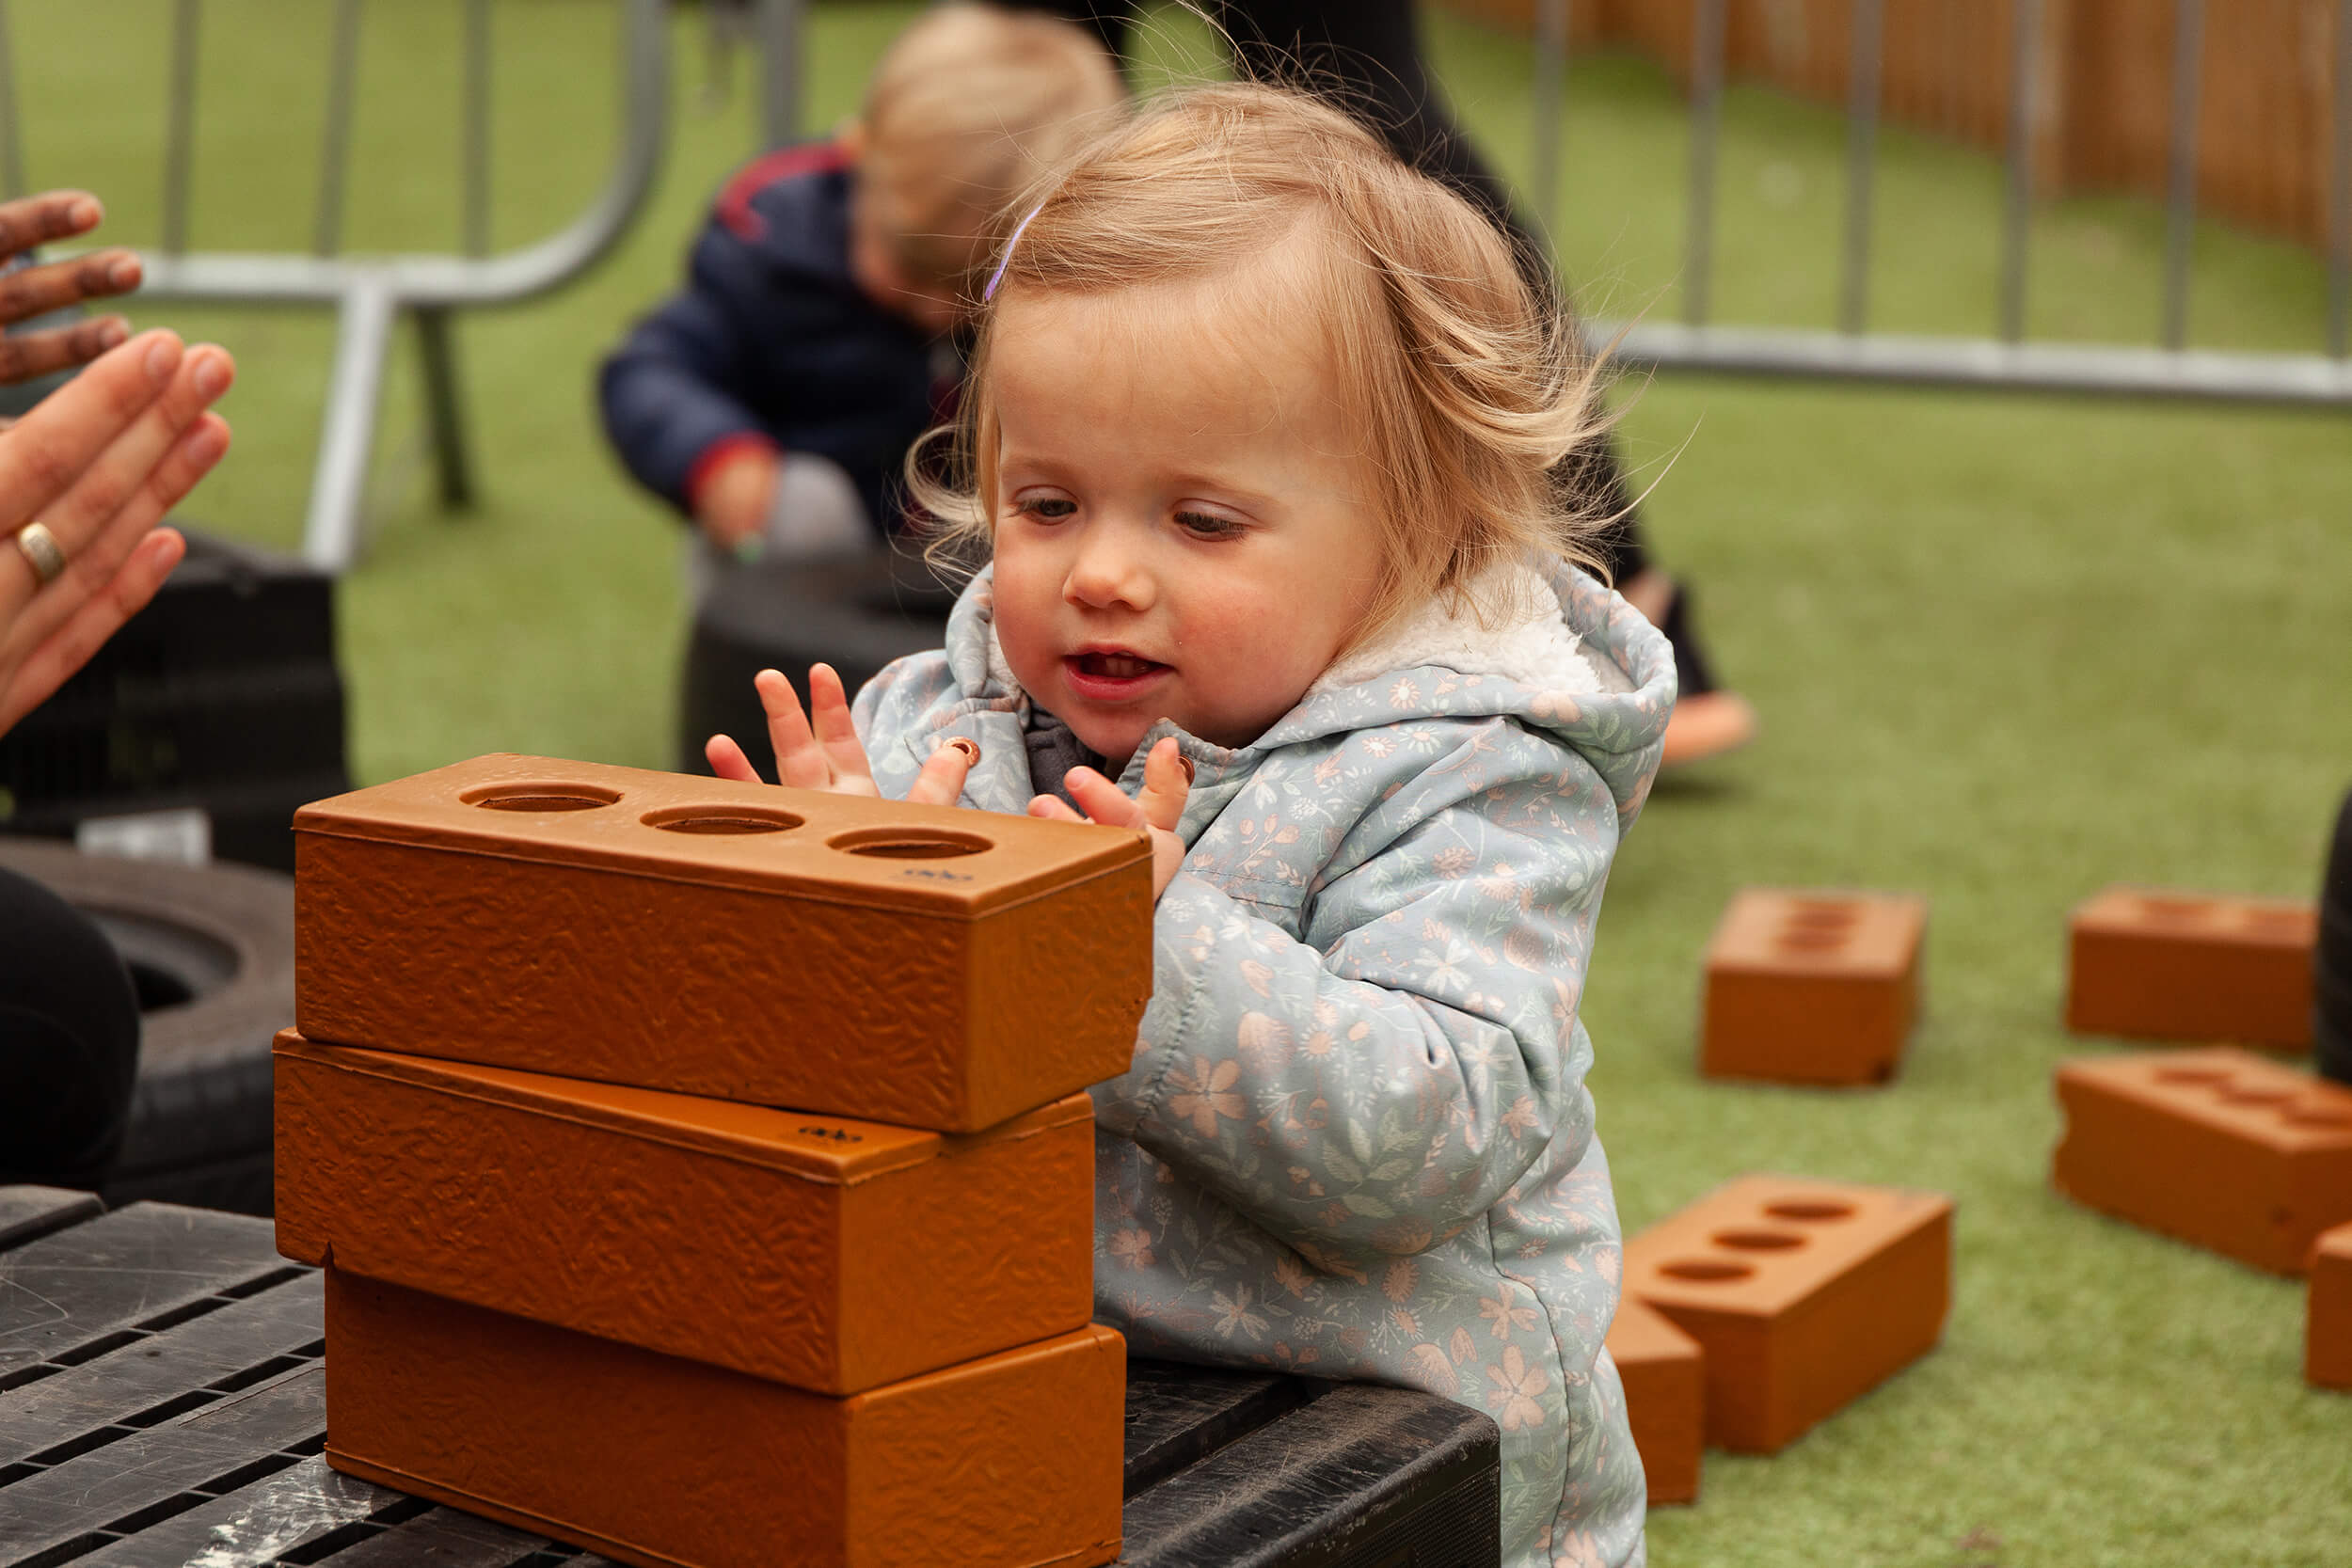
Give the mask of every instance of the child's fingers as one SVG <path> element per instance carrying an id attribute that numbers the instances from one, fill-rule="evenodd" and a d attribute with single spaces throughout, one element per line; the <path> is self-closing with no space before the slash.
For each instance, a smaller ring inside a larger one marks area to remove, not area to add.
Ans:
<path id="1" fill-rule="evenodd" d="M 1186 804 L 1191 774 L 1174 737 L 1164 737 L 1148 754 L 1143 786 L 1136 800 L 1144 817 L 1151 827 L 1174 832 Z"/>
<path id="2" fill-rule="evenodd" d="M 812 665 L 809 676 L 811 718 L 816 736 L 837 779 L 870 780 L 870 768 L 862 745 L 856 735 L 844 687 L 836 672 L 828 663 Z"/>
<path id="3" fill-rule="evenodd" d="M 1091 768 L 1081 767 L 1071 769 L 1065 776 L 1065 786 L 1088 820 L 1100 824 L 1143 829 L 1149 826 L 1141 805 L 1119 788 L 1117 784 Z"/>
<path id="4" fill-rule="evenodd" d="M 1083 824 L 1087 820 L 1059 798 L 1046 794 L 1040 794 L 1032 799 L 1026 809 L 1027 815 L 1043 819 L 1057 820 Z"/>
<path id="5" fill-rule="evenodd" d="M 759 776 L 738 743 L 725 735 L 712 735 L 706 743 L 706 759 L 714 775 L 720 778 L 748 783 L 761 783 Z"/>
<path id="6" fill-rule="evenodd" d="M 812 735 L 809 722 L 789 682 L 779 671 L 761 670 L 754 681 L 767 717 L 770 739 L 775 757 L 779 783 L 789 787 L 821 789 L 830 784 L 833 771 Z"/>
<path id="7" fill-rule="evenodd" d="M 959 738 L 941 745 L 929 758 L 909 789 L 906 799 L 911 803 L 951 806 L 959 801 L 970 768 L 977 755 L 977 748 L 970 741 Z"/>

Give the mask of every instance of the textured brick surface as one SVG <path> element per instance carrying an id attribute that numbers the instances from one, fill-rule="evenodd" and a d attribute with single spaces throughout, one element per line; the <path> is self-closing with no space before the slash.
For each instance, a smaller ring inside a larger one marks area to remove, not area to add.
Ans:
<path id="1" fill-rule="evenodd" d="M 1704 1075 L 1804 1084 L 1852 1085 L 1883 1082 L 1893 1075 L 1918 1012 L 1926 904 L 1916 897 L 1862 893 L 1748 889 L 1734 895 L 1707 949 L 1700 1062 Z"/>
<path id="2" fill-rule="evenodd" d="M 2305 1371 L 2308 1381 L 2318 1386 L 2352 1391 L 2352 1223 L 2324 1232 L 2312 1250 L 2308 1289 Z"/>
<path id="3" fill-rule="evenodd" d="M 1634 1441 L 1643 1463 L 1650 1505 L 1695 1502 L 1699 1495 L 1705 1431 L 1705 1370 L 1702 1346 L 1657 1310 L 1629 1296 L 1622 1298 L 1605 1344 L 1621 1375 Z"/>
<path id="4" fill-rule="evenodd" d="M 1084 1326 L 1091 1313 L 1092 1119 L 1084 1094 L 966 1137 L 501 1069 L 311 1044 L 287 1033 L 277 1050 L 278 1244 L 288 1256 L 828 1393 L 847 1394 Z"/>
<path id="5" fill-rule="evenodd" d="M 1119 1555 L 1125 1349 L 1118 1334 L 1096 1326 L 845 1399 L 831 1398 L 335 1272 L 326 1282 L 327 1462 L 338 1469 L 641 1564 L 707 1568 L 1085 1568 Z"/>
<path id="6" fill-rule="evenodd" d="M 2352 1091 L 2248 1052 L 2212 1047 L 2079 1059 L 2060 1065 L 2055 1083 L 2067 1125 L 2053 1160 L 2053 1183 L 2077 1201 L 2278 1274 L 2299 1274 L 2318 1232 L 2352 1218 Z"/>
<path id="7" fill-rule="evenodd" d="M 2318 927 L 2317 906 L 2309 902 L 2112 887 L 2080 905 L 2071 915 L 2067 1028 L 2079 1033 L 2259 1045 L 2298 1051 L 2310 1046 L 2312 1000 L 2312 957 Z"/>
<path id="8" fill-rule="evenodd" d="M 297 814 L 296 1026 L 310 1038 L 961 1132 L 990 1126 L 1124 1070 L 1152 984 L 1150 849 L 1138 835 L 1116 830 L 539 758 L 492 755 L 310 805 Z"/>
<path id="9" fill-rule="evenodd" d="M 1740 1178 L 1629 1241 L 1625 1258 L 1624 1293 L 1654 1307 L 1705 1347 L 1707 1433 L 1709 1443 L 1739 1452 L 1772 1453 L 1931 1349 L 1940 1338 L 1950 1302 L 1952 1203 L 1931 1193 L 1758 1175 Z"/>

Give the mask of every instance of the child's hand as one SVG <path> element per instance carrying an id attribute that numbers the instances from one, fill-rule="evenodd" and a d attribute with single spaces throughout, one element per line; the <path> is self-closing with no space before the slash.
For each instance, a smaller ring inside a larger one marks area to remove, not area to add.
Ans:
<path id="1" fill-rule="evenodd" d="M 696 522 L 707 539 L 722 549 L 730 551 L 764 531 L 775 500 L 781 465 L 772 451 L 748 447 L 723 457 L 697 487 L 692 499 Z"/>
<path id="2" fill-rule="evenodd" d="M 1186 802 L 1191 776 L 1174 737 L 1166 737 L 1153 746 L 1147 758 L 1143 787 L 1132 800 L 1111 781 L 1091 768 L 1074 768 L 1065 776 L 1065 784 L 1088 814 L 1083 817 L 1055 795 L 1039 795 L 1029 802 L 1028 815 L 1044 818 L 1138 828 L 1146 830 L 1152 847 L 1154 902 L 1163 894 L 1183 862 L 1186 847 L 1174 831 Z"/>
<path id="3" fill-rule="evenodd" d="M 813 728 L 787 677 L 773 669 L 761 672 L 754 681 L 766 713 L 780 783 L 787 786 L 879 798 L 880 793 L 853 726 L 846 695 L 838 675 L 828 664 L 812 665 L 809 679 Z M 916 803 L 954 806 L 977 751 L 967 742 L 951 741 L 930 755 L 908 792 L 907 800 Z M 706 757 L 717 777 L 758 784 L 760 778 L 739 745 L 730 737 L 717 734 L 707 742 Z"/>
<path id="4" fill-rule="evenodd" d="M 128 250 L 111 249 L 10 272 L 0 282 L 0 326 L 26 320 L 87 300 L 123 293 L 136 288 L 142 277 L 138 259 Z M 53 329 L 8 336 L 0 344 L 0 383 L 14 383 L 89 361 L 129 337 L 126 325 L 119 316 L 104 316 Z M 0 204 L 0 264 L 47 241 L 72 237 L 95 228 L 103 214 L 95 197 L 67 189 Z"/>

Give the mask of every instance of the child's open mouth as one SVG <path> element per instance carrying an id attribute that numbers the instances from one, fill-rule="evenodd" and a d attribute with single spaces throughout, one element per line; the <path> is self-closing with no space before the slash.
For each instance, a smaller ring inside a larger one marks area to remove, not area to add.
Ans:
<path id="1" fill-rule="evenodd" d="M 1171 668 L 1129 653 L 1089 650 L 1064 657 L 1065 677 L 1077 695 L 1099 700 L 1115 700 L 1134 696 Z"/>

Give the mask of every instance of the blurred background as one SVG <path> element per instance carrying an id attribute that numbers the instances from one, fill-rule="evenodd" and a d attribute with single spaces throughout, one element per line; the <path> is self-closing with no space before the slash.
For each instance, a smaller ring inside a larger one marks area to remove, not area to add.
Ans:
<path id="1" fill-rule="evenodd" d="M 1710 1459 L 1702 1504 L 1652 1516 L 1660 1563 L 2341 1563 L 2352 1533 L 2352 1402 L 2300 1382 L 2301 1288 L 2069 1208 L 2047 1190 L 2051 1066 L 2084 1048 L 2058 1025 L 2065 911 L 2115 880 L 2311 896 L 2352 762 L 2352 368 L 2344 354 L 2352 229 L 2352 3 L 2305 0 L 1447 0 L 1422 8 L 1424 42 L 1454 111 L 1546 232 L 1597 337 L 1623 329 L 1622 430 L 1658 554 L 1698 598 L 1720 675 L 1756 705 L 1757 743 L 1665 779 L 1617 865 L 1586 1006 L 1602 1126 L 1629 1229 L 1745 1169 L 1932 1186 L 1960 1197 L 1959 1295 L 1943 1351 L 1775 1460 Z M 331 599 L 334 690 L 304 723 L 341 729 L 337 768 L 368 784 L 495 751 L 672 767 L 685 626 L 676 520 L 626 480 L 598 431 L 591 378 L 631 321 L 670 292 L 711 196 L 762 148 L 839 123 L 910 3 L 757 8 L 568 0 L 16 0 L 0 7 L 0 184 L 8 195 L 73 184 L 104 198 L 103 240 L 148 253 L 151 286 L 131 315 L 233 350 L 235 450 L 181 519 L 223 539 L 311 559 Z M 1896 1084 L 1851 1094 L 1699 1085 L 1691 1068 L 1700 948 L 1730 892 L 1750 883 L 1885 887 L 1931 899 L 1929 1012 Z M 1219 55 L 1195 16 L 1157 8 L 1138 87 L 1219 73 Z M 103 766 L 168 806 L 186 768 L 118 727 Z"/>

